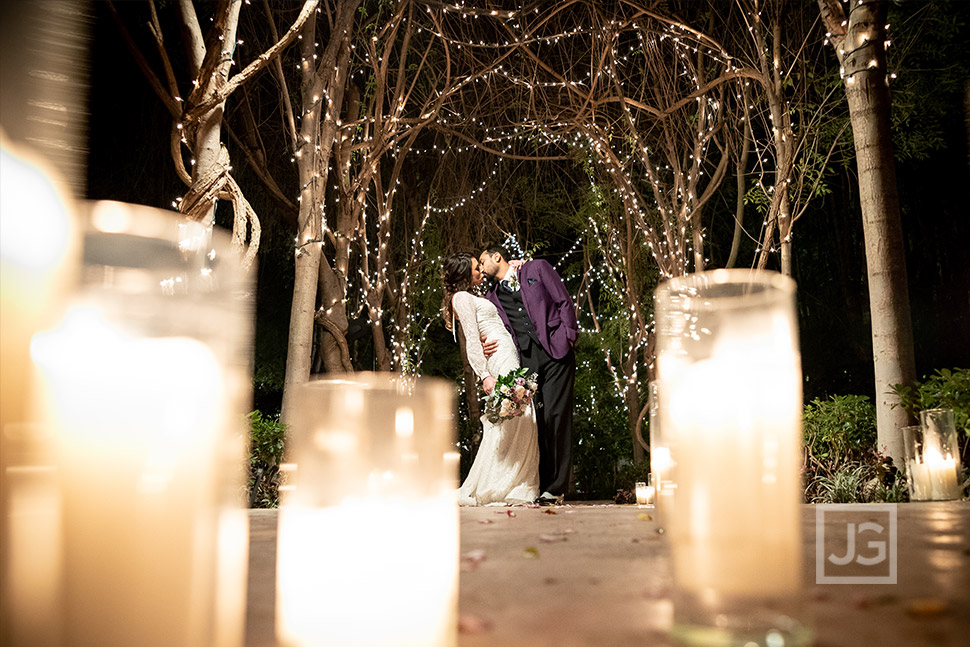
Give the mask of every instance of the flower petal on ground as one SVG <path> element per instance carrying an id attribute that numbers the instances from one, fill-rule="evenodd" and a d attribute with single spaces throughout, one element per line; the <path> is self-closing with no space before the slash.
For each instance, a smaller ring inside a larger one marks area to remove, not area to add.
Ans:
<path id="1" fill-rule="evenodd" d="M 458 632 L 461 634 L 478 634 L 490 632 L 492 628 L 492 622 L 474 615 L 466 614 L 460 614 L 458 618 Z"/>

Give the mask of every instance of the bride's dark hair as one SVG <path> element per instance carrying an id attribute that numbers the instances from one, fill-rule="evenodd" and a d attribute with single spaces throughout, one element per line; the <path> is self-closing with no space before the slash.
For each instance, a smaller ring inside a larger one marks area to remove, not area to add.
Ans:
<path id="1" fill-rule="evenodd" d="M 452 298 L 457 292 L 470 290 L 473 286 L 472 281 L 472 257 L 470 253 L 460 252 L 447 257 L 443 262 L 441 276 L 444 295 L 441 308 L 441 312 L 448 330 L 452 330 L 453 311 L 452 306 Z"/>

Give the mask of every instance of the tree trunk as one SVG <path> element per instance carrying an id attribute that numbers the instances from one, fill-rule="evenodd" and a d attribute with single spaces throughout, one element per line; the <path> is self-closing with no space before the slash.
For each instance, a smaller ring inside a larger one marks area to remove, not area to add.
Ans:
<path id="1" fill-rule="evenodd" d="M 195 35 L 187 44 L 191 69 L 204 71 L 212 68 L 210 79 L 199 79 L 202 93 L 196 103 L 201 103 L 218 92 L 228 79 L 234 49 L 241 2 L 223 3 L 217 15 L 217 22 L 213 29 L 218 31 L 222 37 L 212 42 L 220 44 L 218 51 L 199 47 L 198 37 L 201 33 L 191 2 L 184 0 L 179 5 L 182 12 L 183 33 Z M 223 100 L 200 117 L 193 150 L 195 163 L 192 168 L 192 187 L 190 191 L 200 195 L 205 194 L 214 174 L 222 175 L 226 171 L 219 168 L 225 161 L 220 161 L 221 149 L 221 130 L 225 105 Z M 216 203 L 214 199 L 205 208 L 198 211 L 192 210 L 191 214 L 206 226 L 213 226 Z M 203 59 L 198 59 L 199 54 L 204 55 Z"/>
<path id="2" fill-rule="evenodd" d="M 847 27 L 841 26 L 845 19 L 839 0 L 818 0 L 821 12 L 842 66 L 856 153 L 870 298 L 877 417 L 878 451 L 892 457 L 895 465 L 901 465 L 903 452 L 899 429 L 911 422 L 908 415 L 890 390 L 891 386 L 898 383 L 910 384 L 915 381 L 915 366 L 903 241 L 890 132 L 890 101 L 886 68 L 885 39 L 886 5 L 881 0 L 854 5 L 849 14 Z"/>
<path id="3" fill-rule="evenodd" d="M 354 17 L 361 0 L 346 0 L 337 3 L 337 15 L 330 34 L 330 41 L 318 65 L 314 66 L 314 22 L 308 22 L 303 34 L 303 56 L 302 121 L 296 154 L 301 184 L 300 208 L 293 298 L 292 302 L 281 419 L 285 423 L 289 421 L 296 388 L 309 380 L 314 322 L 319 271 L 322 254 L 322 219 L 327 175 L 344 93 Z"/>
<path id="4" fill-rule="evenodd" d="M 634 384 L 628 384 L 628 388 L 625 396 L 626 405 L 628 416 L 628 426 L 631 434 L 631 438 L 633 449 L 633 457 L 634 463 L 638 463 L 644 460 L 646 456 L 646 452 L 642 444 L 641 439 L 642 438 L 640 428 L 642 423 L 640 413 L 641 405 L 638 392 L 638 386 L 635 382 Z"/>
<path id="5" fill-rule="evenodd" d="M 326 259 L 321 259 L 319 266 L 319 280 L 320 292 L 323 300 L 321 310 L 315 314 L 315 321 L 322 326 L 320 341 L 320 353 L 322 357 L 323 369 L 327 372 L 353 372 L 346 336 L 349 326 L 345 305 L 342 298 L 343 290 L 341 278 L 335 273 Z"/>

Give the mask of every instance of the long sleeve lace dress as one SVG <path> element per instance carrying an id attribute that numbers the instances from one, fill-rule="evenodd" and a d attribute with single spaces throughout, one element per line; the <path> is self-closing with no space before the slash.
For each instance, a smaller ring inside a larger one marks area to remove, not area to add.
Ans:
<path id="1" fill-rule="evenodd" d="M 538 495 L 538 438 L 534 412 L 531 406 L 522 416 L 506 419 L 497 424 L 489 422 L 486 416 L 482 415 L 483 436 L 477 455 L 467 477 L 458 492 L 460 505 L 517 504 L 534 502 Z M 517 350 L 494 305 L 489 301 L 466 292 L 458 292 L 453 296 L 452 305 L 465 337 L 467 359 L 480 380 L 490 375 L 497 378 L 520 366 Z M 481 338 L 499 341 L 498 350 L 488 359 L 484 357 Z"/>

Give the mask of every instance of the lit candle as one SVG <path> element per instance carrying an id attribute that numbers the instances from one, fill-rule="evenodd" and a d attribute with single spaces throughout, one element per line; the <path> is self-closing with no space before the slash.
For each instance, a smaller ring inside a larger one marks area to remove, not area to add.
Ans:
<path id="1" fill-rule="evenodd" d="M 664 523 L 671 543 L 675 581 L 675 633 L 689 643 L 706 637 L 738 644 L 764 636 L 766 631 L 790 632 L 794 644 L 806 639 L 799 624 L 789 620 L 797 609 L 801 578 L 802 545 L 800 512 L 801 374 L 794 314 L 794 281 L 775 273 L 721 270 L 672 279 L 657 290 L 660 423 L 665 446 L 669 448 L 669 474 L 675 488 L 662 487 Z"/>
<path id="2" fill-rule="evenodd" d="M 651 485 L 655 486 L 655 503 L 659 514 L 661 514 L 665 500 L 673 495 L 676 485 L 670 478 L 673 461 L 669 446 L 667 446 L 660 424 L 660 404 L 659 383 L 654 380 L 648 384 L 649 398 L 649 421 Z"/>
<path id="3" fill-rule="evenodd" d="M 802 552 L 798 504 L 800 487 L 797 457 L 799 448 L 797 435 L 777 431 L 799 429 L 797 368 L 791 359 L 777 358 L 745 367 L 753 348 L 739 340 L 725 341 L 709 360 L 699 361 L 665 382 L 667 425 L 676 429 L 672 444 L 678 460 L 672 470 L 677 486 L 666 522 L 678 549 L 674 551 L 677 585 L 702 595 L 712 591 L 735 595 L 793 593 L 800 587 L 800 564 Z"/>
<path id="4" fill-rule="evenodd" d="M 223 423 L 219 401 L 225 394 L 225 379 L 211 351 L 199 342 L 188 338 L 151 339 L 132 337 L 99 318 L 97 309 L 73 308 L 59 328 L 36 335 L 32 349 L 38 368 L 48 422 L 57 435 L 65 554 L 64 563 L 65 639 L 68 644 L 206 645 L 213 609 L 205 606 L 213 585 L 210 545 L 217 531 L 210 514 L 218 494 L 212 466 L 217 462 L 218 431 Z"/>
<path id="5" fill-rule="evenodd" d="M 251 335 L 248 300 L 241 295 L 249 281 L 229 251 L 228 235 L 211 237 L 211 247 L 186 248 L 177 213 L 115 203 L 94 203 L 90 209 L 81 285 L 57 325 L 33 337 L 30 354 L 37 368 L 38 402 L 45 426 L 55 440 L 63 555 L 60 577 L 64 645 L 176 645 L 236 647 L 242 644 L 248 545 L 246 512 L 243 507 L 244 424 L 241 409 L 250 385 L 246 351 Z"/>
<path id="6" fill-rule="evenodd" d="M 904 427 L 902 431 L 906 456 L 907 475 L 911 499 L 915 501 L 950 500 L 961 498 L 959 449 L 953 411 L 949 409 L 928 409 L 920 412 L 920 425 Z"/>
<path id="7" fill-rule="evenodd" d="M 292 469 L 279 514 L 277 578 L 277 630 L 281 644 L 305 647 L 337 645 L 348 646 L 449 647 L 456 643 L 459 540 L 451 414 L 452 390 L 440 381 L 422 379 L 408 391 L 390 377 L 358 375 L 342 380 L 311 382 L 302 389 L 291 428 Z"/>
<path id="8" fill-rule="evenodd" d="M 923 455 L 923 462 L 912 461 L 908 463 L 912 485 L 912 499 L 923 501 L 935 501 L 956 499 L 960 498 L 957 461 L 949 453 L 944 457 L 937 448 L 928 448 Z"/>
<path id="9" fill-rule="evenodd" d="M 51 322 L 63 300 L 67 285 L 76 273 L 76 229 L 71 199 L 54 170 L 41 159 L 12 145 L 0 128 L 0 547 L 0 620 L 4 625 L 5 638 L 13 644 L 55 644 L 60 642 L 57 621 L 59 593 L 58 582 L 60 547 L 59 520 L 53 465 L 46 437 L 38 426 L 29 422 L 32 372 L 29 354 L 30 337 Z"/>
<path id="10" fill-rule="evenodd" d="M 636 497 L 638 506 L 642 508 L 654 506 L 655 487 L 652 483 L 652 478 L 651 478 L 646 482 L 636 482 Z M 647 476 L 653 477 L 652 474 Z"/>
<path id="11" fill-rule="evenodd" d="M 74 272 L 75 228 L 68 194 L 52 170 L 43 161 L 13 147 L 0 129 L 0 327 L 3 331 L 0 345 L 0 429 L 11 423 L 25 422 L 30 379 L 29 348 L 30 336 L 50 322 L 53 309 L 62 298 L 67 279 Z"/>

